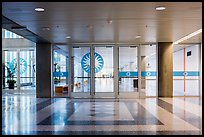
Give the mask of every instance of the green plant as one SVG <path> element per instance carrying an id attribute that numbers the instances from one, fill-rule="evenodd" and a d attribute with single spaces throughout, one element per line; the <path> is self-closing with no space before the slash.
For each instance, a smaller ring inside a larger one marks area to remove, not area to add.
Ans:
<path id="1" fill-rule="evenodd" d="M 7 78 L 8 77 L 7 83 L 9 84 L 9 88 L 14 88 L 14 84 L 16 83 L 16 80 L 14 80 L 14 74 L 9 67 L 6 66 L 8 74 Z"/>
<path id="2" fill-rule="evenodd" d="M 7 80 L 8 85 L 9 84 L 13 84 L 11 83 L 15 84 L 16 82 L 16 80 L 12 79 L 11 79 Z"/>

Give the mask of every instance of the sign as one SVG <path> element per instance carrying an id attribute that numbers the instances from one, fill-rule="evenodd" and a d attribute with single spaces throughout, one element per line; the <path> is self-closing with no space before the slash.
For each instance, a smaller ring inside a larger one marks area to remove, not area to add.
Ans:
<path id="1" fill-rule="evenodd" d="M 95 60 L 95 73 L 98 73 L 102 69 L 104 65 L 104 61 L 102 57 L 99 53 L 95 52 L 94 54 Z M 86 54 L 85 54 L 82 59 L 81 61 L 81 65 L 83 70 L 88 73 L 90 73 L 90 52 Z"/>
<path id="2" fill-rule="evenodd" d="M 53 77 L 68 77 L 68 72 L 53 72 Z"/>

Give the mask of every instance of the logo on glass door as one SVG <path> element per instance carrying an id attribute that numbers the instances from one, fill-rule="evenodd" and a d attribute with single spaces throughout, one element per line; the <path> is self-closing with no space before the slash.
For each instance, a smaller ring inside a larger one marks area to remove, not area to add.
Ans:
<path id="1" fill-rule="evenodd" d="M 95 52 L 94 54 L 95 60 L 95 73 L 97 73 L 103 68 L 104 62 L 104 61 L 101 55 Z M 86 54 L 85 54 L 82 59 L 81 61 L 81 65 L 84 71 L 87 71 L 85 72 L 90 73 L 90 52 Z"/>
<path id="2" fill-rule="evenodd" d="M 27 63 L 25 59 L 21 58 L 20 59 L 20 74 L 23 74 L 27 69 Z M 9 68 L 11 69 L 12 73 L 17 73 L 17 58 L 13 59 L 9 64 Z"/>

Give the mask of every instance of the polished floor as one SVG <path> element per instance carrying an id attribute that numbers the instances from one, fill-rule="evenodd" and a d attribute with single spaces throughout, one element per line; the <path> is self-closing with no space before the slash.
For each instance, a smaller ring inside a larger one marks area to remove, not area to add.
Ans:
<path id="1" fill-rule="evenodd" d="M 171 98 L 157 98 L 135 99 L 80 99 L 58 98 L 36 98 L 32 95 L 14 95 L 6 94 L 2 96 L 2 135 L 44 135 L 48 134 L 61 135 L 202 135 L 202 99 L 197 97 L 189 97 L 183 98 L 179 97 Z"/>

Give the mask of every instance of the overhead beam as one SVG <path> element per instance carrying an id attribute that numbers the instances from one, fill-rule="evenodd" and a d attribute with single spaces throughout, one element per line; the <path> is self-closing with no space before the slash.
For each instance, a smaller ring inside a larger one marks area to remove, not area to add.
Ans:
<path id="1" fill-rule="evenodd" d="M 16 33 L 16 34 L 21 36 L 33 42 L 38 43 L 52 43 L 48 41 L 32 32 L 25 27 L 27 26 L 22 26 L 13 21 L 6 17 L 2 15 L 2 28 L 3 28 L 14 33 Z"/>

